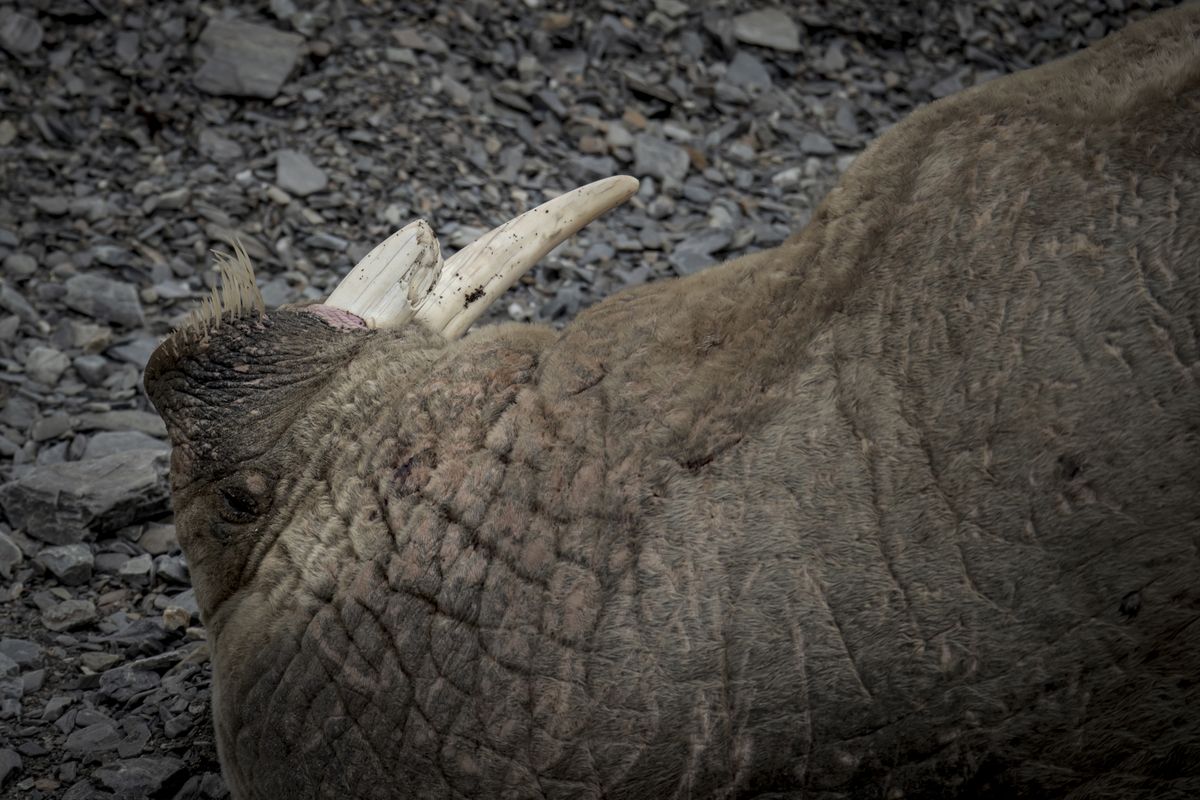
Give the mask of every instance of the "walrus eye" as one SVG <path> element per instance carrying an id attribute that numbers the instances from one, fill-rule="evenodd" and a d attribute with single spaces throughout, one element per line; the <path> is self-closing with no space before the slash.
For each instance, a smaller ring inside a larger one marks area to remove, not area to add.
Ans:
<path id="1" fill-rule="evenodd" d="M 225 486 L 218 490 L 221 500 L 220 515 L 224 521 L 235 524 L 243 524 L 254 520 L 258 515 L 258 504 L 253 496 L 240 487 Z"/>

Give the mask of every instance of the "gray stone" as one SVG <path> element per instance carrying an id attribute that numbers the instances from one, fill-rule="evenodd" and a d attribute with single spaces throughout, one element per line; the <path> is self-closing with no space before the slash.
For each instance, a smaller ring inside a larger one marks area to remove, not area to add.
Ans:
<path id="1" fill-rule="evenodd" d="M 68 307 L 93 318 L 130 327 L 142 327 L 145 322 L 137 290 L 134 286 L 95 274 L 83 274 L 72 277 L 65 282 L 66 290 L 64 301 Z"/>
<path id="2" fill-rule="evenodd" d="M 76 429 L 83 431 L 99 430 L 112 431 L 138 431 L 160 438 L 166 438 L 166 429 L 161 417 L 154 413 L 137 410 L 119 410 L 117 411 L 101 412 L 80 414 L 76 419 Z"/>
<path id="3" fill-rule="evenodd" d="M 48 386 L 55 385 L 70 365 L 70 360 L 68 356 L 55 348 L 43 346 L 37 346 L 30 350 L 26 358 L 25 367 L 26 375 L 35 382 Z"/>
<path id="4" fill-rule="evenodd" d="M 807 132 L 802 137 L 800 143 L 801 151 L 806 154 L 817 155 L 831 155 L 837 150 L 827 137 L 817 132 Z"/>
<path id="5" fill-rule="evenodd" d="M 88 385 L 94 387 L 102 385 L 110 370 L 110 365 L 107 359 L 102 356 L 93 354 L 77 357 L 72 364 L 80 378 Z"/>
<path id="6" fill-rule="evenodd" d="M 168 582 L 186 586 L 190 584 L 190 576 L 186 562 L 181 556 L 159 555 L 154 560 L 154 573 Z"/>
<path id="7" fill-rule="evenodd" d="M 282 32 L 269 27 L 235 20 L 210 19 L 200 37 L 197 51 L 205 60 L 194 77 L 194 84 L 202 91 L 215 95 L 246 96 L 272 99 L 278 94 L 296 63 L 303 38 L 296 34 Z"/>
<path id="8" fill-rule="evenodd" d="M 16 289 L 4 281 L 0 281 L 0 307 L 17 316 L 24 322 L 35 324 L 40 320 L 40 316 L 33 308 L 25 297 Z"/>
<path id="9" fill-rule="evenodd" d="M 20 666 L 12 659 L 0 651 L 0 679 L 14 677 L 20 673 Z"/>
<path id="10" fill-rule="evenodd" d="M 275 183 L 281 188 L 294 195 L 302 197 L 324 190 L 328 184 L 327 174 L 314 164 L 306 154 L 290 149 L 281 149 L 276 154 L 276 174 Z"/>
<path id="11" fill-rule="evenodd" d="M 6 638 L 0 640 L 0 652 L 17 663 L 21 669 L 31 669 L 40 667 L 43 663 L 43 652 L 41 647 L 34 642 L 24 639 Z M 177 598 L 174 604 L 179 605 Z"/>
<path id="12" fill-rule="evenodd" d="M 244 151 L 241 145 L 235 141 L 223 136 L 212 129 L 206 128 L 198 134 L 198 150 L 204 155 L 216 162 L 227 162 L 239 160 L 244 157 Z"/>
<path id="13" fill-rule="evenodd" d="M 42 611 L 41 618 L 43 625 L 48 629 L 55 632 L 61 632 L 75 629 L 89 625 L 95 622 L 98 617 L 94 603 L 90 600 L 70 599 L 61 602 Z"/>
<path id="14" fill-rule="evenodd" d="M 657 137 L 644 134 L 636 137 L 633 148 L 635 160 L 633 171 L 638 175 L 649 175 L 660 179 L 681 182 L 686 176 L 690 166 L 690 160 L 687 152 L 684 148 Z"/>
<path id="15" fill-rule="evenodd" d="M 346 250 L 349 244 L 348 241 L 335 235 L 324 232 L 319 232 L 305 238 L 305 245 L 309 247 L 337 252 L 342 252 Z"/>
<path id="16" fill-rule="evenodd" d="M 107 752 L 116 749 L 122 738 L 112 722 L 97 722 L 74 731 L 65 739 L 64 749 L 76 756 Z"/>
<path id="17" fill-rule="evenodd" d="M 15 569 L 23 562 L 24 557 L 20 549 L 6 532 L 0 530 L 0 577 L 7 579 L 12 579 Z"/>
<path id="18" fill-rule="evenodd" d="M 101 458 L 115 454 L 137 449 L 168 450 L 170 446 L 166 442 L 138 431 L 107 431 L 95 434 L 88 439 L 83 455 L 83 459 Z"/>
<path id="19" fill-rule="evenodd" d="M 22 768 L 22 760 L 19 754 L 14 750 L 7 748 L 2 748 L 0 751 L 0 788 L 3 788 L 13 776 L 20 772 Z"/>
<path id="20" fill-rule="evenodd" d="M 82 541 L 89 532 L 101 533 L 113 531 L 137 521 L 160 515 L 168 509 L 168 454 L 158 450 L 134 450 L 95 459 L 35 467 L 16 480 L 0 486 L 0 503 L 10 521 L 33 537 L 52 544 L 68 544 Z"/>
<path id="21" fill-rule="evenodd" d="M 728 247 L 732 239 L 732 235 L 728 230 L 712 229 L 698 234 L 692 234 L 675 246 L 668 257 L 668 261 L 680 275 L 689 275 L 717 262 L 714 254 Z"/>
<path id="22" fill-rule="evenodd" d="M 179 548 L 175 524 L 150 523 L 138 541 L 138 545 L 149 554 L 157 556 L 167 554 Z"/>
<path id="23" fill-rule="evenodd" d="M 73 702 L 73 698 L 66 695 L 53 695 L 47 702 L 40 716 L 41 720 L 48 722 L 52 722 L 58 719 Z"/>
<path id="24" fill-rule="evenodd" d="M 24 279 L 32 276 L 37 270 L 37 263 L 35 259 L 27 254 L 23 253 L 11 253 L 4 258 L 3 263 L 4 272 L 16 278 Z"/>
<path id="25" fill-rule="evenodd" d="M 118 577 L 125 582 L 135 586 L 142 587 L 148 586 L 153 581 L 154 567 L 152 556 L 148 554 L 143 554 L 127 560 L 118 571 Z"/>
<path id="26" fill-rule="evenodd" d="M 36 19 L 6 9 L 0 15 L 0 46 L 14 55 L 22 55 L 33 53 L 41 46 L 43 39 L 43 29 Z"/>
<path id="27" fill-rule="evenodd" d="M 139 371 L 143 371 L 151 355 L 158 345 L 158 339 L 150 335 L 138 335 L 132 340 L 111 348 L 108 352 L 117 359 L 136 366 Z"/>
<path id="28" fill-rule="evenodd" d="M 91 578 L 94 562 L 92 551 L 88 545 L 81 543 L 48 547 L 39 552 L 35 559 L 53 574 L 63 585 L 78 585 L 86 583 Z"/>
<path id="29" fill-rule="evenodd" d="M 738 85 L 763 89 L 770 88 L 772 84 L 772 80 L 768 71 L 762 62 L 746 51 L 739 51 L 727 68 L 725 78 Z"/>
<path id="30" fill-rule="evenodd" d="M 420 31 L 413 28 L 403 28 L 393 31 L 393 37 L 398 45 L 405 48 L 424 51 L 437 55 L 444 55 L 449 52 L 449 48 L 445 41 L 436 35 Z"/>
<path id="31" fill-rule="evenodd" d="M 170 757 L 147 756 L 123 760 L 107 764 L 95 771 L 94 777 L 105 786 L 114 792 L 117 798 L 132 800 L 158 796 L 165 786 L 182 773 L 186 768 L 186 764 L 182 760 Z"/>
<path id="32" fill-rule="evenodd" d="M 95 261 L 106 266 L 117 267 L 130 266 L 134 261 L 135 256 L 132 252 L 125 248 L 114 245 L 102 244 L 90 248 Z"/>
<path id="33" fill-rule="evenodd" d="M 743 14 L 734 18 L 734 35 L 738 41 L 745 43 L 793 53 L 800 51 L 799 29 L 786 12 L 778 8 L 767 8 Z"/>

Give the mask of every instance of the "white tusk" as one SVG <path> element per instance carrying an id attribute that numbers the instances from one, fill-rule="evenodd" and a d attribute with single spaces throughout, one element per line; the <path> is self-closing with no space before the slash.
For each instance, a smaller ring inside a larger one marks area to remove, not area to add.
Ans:
<path id="1" fill-rule="evenodd" d="M 441 272 L 442 262 L 438 241 L 431 227 L 423 220 L 416 220 L 395 233 L 371 250 L 339 284 L 325 303 L 347 311 L 363 319 L 369 328 L 396 327 L 409 321 L 415 312 L 416 307 L 435 284 Z"/>
<path id="2" fill-rule="evenodd" d="M 552 249 L 600 215 L 630 198 L 637 190 L 640 182 L 626 175 L 604 179 L 566 193 L 531 210 L 490 231 L 443 263 L 433 230 L 422 220 L 413 222 L 381 243 L 359 262 L 328 298 L 325 304 L 346 310 L 363 319 L 369 327 L 396 327 L 413 319 L 448 340 L 459 338 L 486 310 L 488 306 Z"/>
<path id="3" fill-rule="evenodd" d="M 568 192 L 516 217 L 479 238 L 447 260 L 438 283 L 416 310 L 415 318 L 425 326 L 449 340 L 457 339 L 485 312 L 489 305 L 555 247 L 602 214 L 627 200 L 638 190 L 639 182 L 631 176 L 615 176 L 595 182 Z"/>

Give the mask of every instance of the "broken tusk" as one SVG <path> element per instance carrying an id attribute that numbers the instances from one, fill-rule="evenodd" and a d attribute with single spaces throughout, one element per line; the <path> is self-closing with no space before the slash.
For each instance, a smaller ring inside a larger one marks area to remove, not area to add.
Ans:
<path id="1" fill-rule="evenodd" d="M 416 220 L 395 233 L 371 250 L 339 284 L 327 300 L 326 305 L 337 307 L 358 316 L 371 328 L 396 327 L 409 321 L 415 312 L 415 308 L 435 284 L 442 268 L 440 248 L 432 228 L 423 220 Z"/>
<path id="2" fill-rule="evenodd" d="M 460 337 L 486 310 L 488 306 L 551 250 L 600 215 L 630 198 L 637 190 L 639 182 L 630 176 L 616 176 L 570 191 L 531 210 L 488 232 L 443 263 L 432 229 L 422 219 L 410 224 L 372 250 L 337 287 L 325 304 L 346 310 L 362 318 L 371 327 L 394 327 L 413 319 L 449 340 Z"/>

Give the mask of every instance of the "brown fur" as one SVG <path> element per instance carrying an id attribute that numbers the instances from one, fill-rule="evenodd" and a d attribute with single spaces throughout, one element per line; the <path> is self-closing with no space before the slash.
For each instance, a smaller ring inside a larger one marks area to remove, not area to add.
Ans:
<path id="1" fill-rule="evenodd" d="M 915 113 L 864 152 L 806 229 L 784 245 L 693 277 L 621 293 L 584 314 L 562 334 L 517 325 L 484 329 L 446 347 L 427 334 L 335 330 L 299 310 L 232 322 L 180 356 L 161 348 L 147 369 L 147 387 L 173 433 L 177 517 L 215 649 L 217 736 L 235 798 L 448 796 L 575 797 L 1190 797 L 1200 793 L 1200 340 L 1200 7 L 1191 5 L 1135 25 L 1078 56 L 960 94 Z"/>

